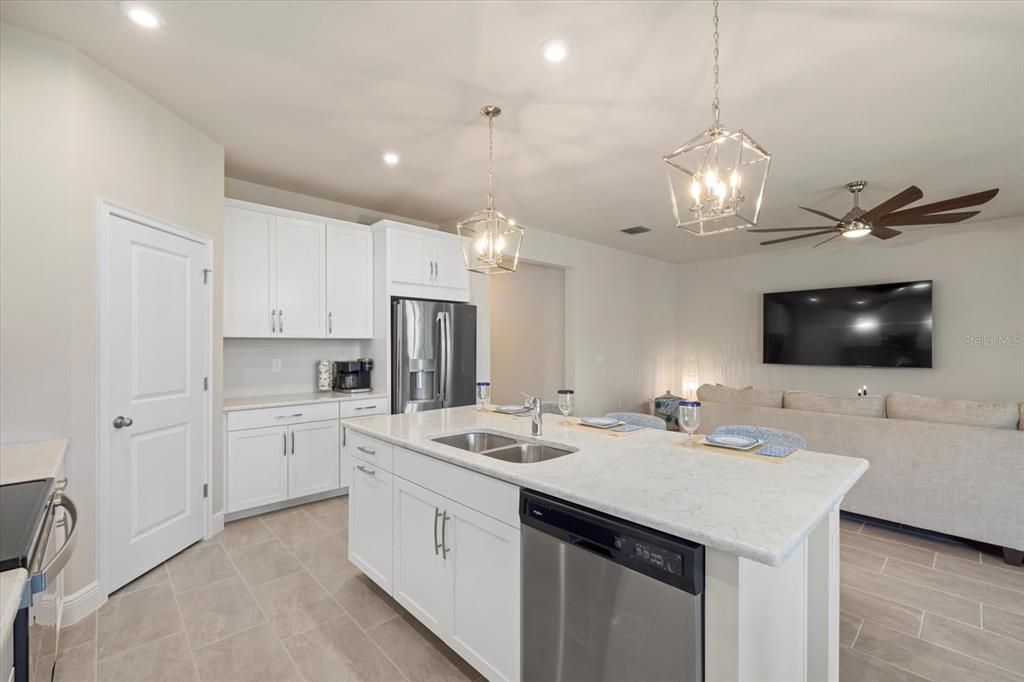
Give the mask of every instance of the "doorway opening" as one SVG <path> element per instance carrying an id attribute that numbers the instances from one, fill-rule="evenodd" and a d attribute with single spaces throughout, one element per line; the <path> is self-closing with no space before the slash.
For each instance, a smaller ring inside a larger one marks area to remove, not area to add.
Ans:
<path id="1" fill-rule="evenodd" d="M 552 401 L 557 399 L 557 391 L 565 387 L 565 270 L 560 268 L 521 262 L 515 274 L 491 277 L 489 283 L 490 337 L 490 378 L 492 385 L 492 402 L 499 404 L 522 403 L 522 392 Z"/>

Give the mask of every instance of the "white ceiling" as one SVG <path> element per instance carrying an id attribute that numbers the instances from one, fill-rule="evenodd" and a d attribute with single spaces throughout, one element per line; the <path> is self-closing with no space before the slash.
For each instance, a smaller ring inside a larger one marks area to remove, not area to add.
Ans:
<path id="1" fill-rule="evenodd" d="M 684 234 L 673 225 L 661 156 L 710 124 L 710 2 L 151 2 L 169 21 L 164 29 L 148 32 L 129 23 L 113 2 L 3 1 L 0 19 L 72 43 L 226 146 L 227 175 L 439 224 L 483 207 L 486 189 L 486 123 L 477 111 L 483 104 L 498 103 L 505 111 L 496 126 L 497 207 L 523 223 L 673 262 L 760 251 L 758 234 L 735 233 L 701 239 Z M 722 123 L 743 128 L 774 154 L 760 227 L 823 224 L 797 207 L 800 203 L 841 215 L 851 204 L 841 184 L 860 177 L 871 181 L 862 204 L 870 206 L 913 183 L 932 201 L 997 186 L 1004 191 L 982 210 L 984 219 L 1024 215 L 1024 2 L 729 2 L 721 4 Z M 551 65 L 540 58 L 539 44 L 556 35 L 570 41 L 573 53 L 563 64 Z M 385 168 L 379 154 L 389 148 L 402 153 L 401 166 Z M 654 232 L 629 238 L 618 229 L 643 224 Z M 971 229 L 969 223 L 907 231 Z"/>

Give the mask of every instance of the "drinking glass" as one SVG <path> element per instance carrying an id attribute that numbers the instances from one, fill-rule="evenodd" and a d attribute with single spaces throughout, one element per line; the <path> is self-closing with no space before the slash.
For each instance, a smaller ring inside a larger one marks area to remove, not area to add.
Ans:
<path id="1" fill-rule="evenodd" d="M 485 411 L 489 405 L 491 388 L 490 382 L 477 382 L 477 411 Z"/>
<path id="2" fill-rule="evenodd" d="M 574 390 L 562 389 L 558 391 L 558 408 L 563 416 L 562 424 L 567 424 L 571 423 L 568 417 L 572 413 L 574 406 Z"/>
<path id="3" fill-rule="evenodd" d="M 693 439 L 693 434 L 700 425 L 700 402 L 694 401 L 681 401 L 679 404 L 679 424 L 688 433 L 688 438 L 687 442 L 691 443 Z"/>

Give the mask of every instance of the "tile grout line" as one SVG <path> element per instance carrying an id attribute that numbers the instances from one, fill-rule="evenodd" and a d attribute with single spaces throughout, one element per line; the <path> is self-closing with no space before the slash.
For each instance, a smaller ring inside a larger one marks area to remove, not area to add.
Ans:
<path id="1" fill-rule="evenodd" d="M 990 662 L 972 655 L 952 648 L 936 642 L 919 638 L 923 642 L 928 644 L 945 650 L 983 664 L 987 666 L 1019 676 L 1019 674 L 1014 671 L 995 663 Z M 872 621 L 875 626 L 881 627 L 901 634 L 905 634 L 900 631 L 883 624 Z M 947 663 L 951 666 L 960 671 L 971 672 L 953 663 Z M 897 667 L 899 666 L 884 659 L 878 658 L 881 660 Z M 953 619 L 948 619 L 960 624 L 969 625 Z M 1010 641 L 1017 641 L 1010 638 L 1003 637 L 1006 639 L 1010 639 Z M 919 675 L 921 673 L 914 673 L 908 670 L 906 671 Z M 922 615 L 922 630 L 923 628 L 923 614 Z M 858 650 L 862 653 L 867 653 L 862 650 Z M 988 633 L 991 634 L 998 634 L 996 633 Z"/>
<path id="2" fill-rule="evenodd" d="M 980 603 L 988 603 L 983 600 L 953 592 L 908 578 L 901 577 L 890 574 L 883 574 L 892 579 L 900 580 L 945 594 L 970 601 L 976 601 Z M 1009 588 L 966 576 L 937 569 L 930 569 L 944 576 L 952 577 L 959 580 L 966 581 L 985 587 L 1003 590 L 1016 594 L 1020 591 Z M 1015 614 L 1024 616 L 1024 614 L 990 603 L 990 605 L 1007 611 Z M 929 568 L 918 564 L 904 561 L 903 563 L 923 568 Z M 888 558 L 883 566 L 883 570 L 887 566 Z M 898 562 L 903 560 L 896 559 Z"/>
<path id="3" fill-rule="evenodd" d="M 169 568 L 167 568 L 168 578 L 172 594 L 181 625 L 182 629 L 182 635 L 184 636 L 192 664 L 197 680 L 202 680 L 198 667 L 198 663 L 195 654 L 194 648 L 184 623 L 184 619 L 178 599 L 178 595 L 174 588 L 174 584 L 171 577 Z M 220 542 L 219 538 L 215 538 L 218 547 L 227 554 Z M 97 676 L 97 682 L 99 681 Z"/>
<path id="4" fill-rule="evenodd" d="M 856 644 L 862 629 L 866 620 L 867 619 L 862 617 L 857 629 L 855 636 L 853 640 L 850 645 L 851 650 Z"/>
<path id="5" fill-rule="evenodd" d="M 371 642 L 402 676 L 408 682 L 412 681 L 402 668 L 398 665 L 369 633 L 363 627 L 340 601 L 336 599 L 332 593 L 326 589 L 316 576 L 306 568 L 294 553 L 289 547 L 284 547 L 303 567 L 314 581 L 328 596 L 352 621 L 364 636 Z M 379 624 L 380 625 L 393 620 L 393 617 Z M 401 614 L 396 613 L 394 618 L 400 618 Z M 347 536 L 346 538 L 346 554 L 347 552 Z M 332 533 L 330 537 L 335 537 Z"/>

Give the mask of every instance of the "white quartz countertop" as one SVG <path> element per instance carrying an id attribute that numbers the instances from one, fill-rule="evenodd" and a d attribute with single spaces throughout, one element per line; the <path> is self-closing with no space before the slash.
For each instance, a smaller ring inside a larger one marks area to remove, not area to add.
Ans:
<path id="1" fill-rule="evenodd" d="M 0 484 L 5 484 L 56 477 L 62 466 L 68 445 L 67 439 L 33 442 L 0 446 Z"/>
<path id="2" fill-rule="evenodd" d="M 280 407 L 325 402 L 337 402 L 384 398 L 388 394 L 376 392 L 349 394 L 330 392 L 311 392 L 307 393 L 297 393 L 234 398 L 226 399 L 222 403 L 224 412 L 257 408 Z"/>
<path id="3" fill-rule="evenodd" d="M 530 437 L 530 418 L 479 412 L 474 406 L 401 415 L 371 416 L 342 421 L 346 428 L 527 488 L 771 566 L 781 565 L 869 467 L 864 459 L 807 451 L 797 452 L 783 464 L 682 446 L 686 434 L 648 429 L 621 437 L 560 423 L 561 415 L 545 415 L 542 441 L 579 448 L 576 453 L 532 465 L 506 462 L 430 441 L 434 437 L 479 429 L 491 430 Z"/>

